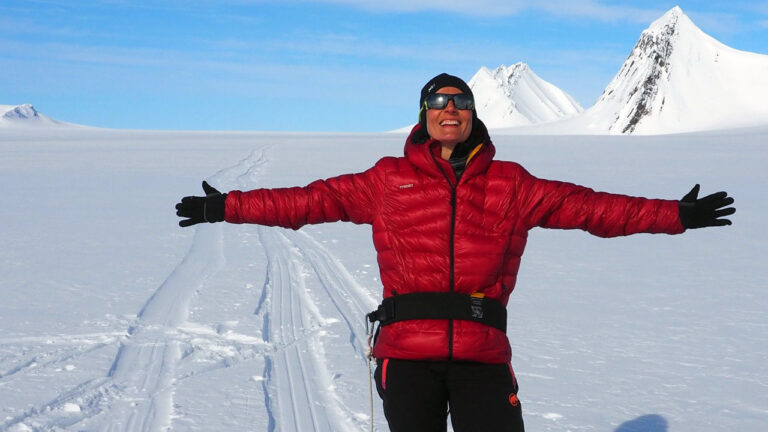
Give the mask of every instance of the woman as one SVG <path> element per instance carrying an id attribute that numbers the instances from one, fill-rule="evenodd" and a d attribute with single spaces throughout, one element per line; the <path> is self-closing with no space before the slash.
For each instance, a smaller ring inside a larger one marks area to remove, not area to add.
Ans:
<path id="1" fill-rule="evenodd" d="M 725 191 L 697 200 L 698 185 L 680 201 L 648 199 L 603 193 L 568 183 L 538 179 L 516 163 L 493 160 L 495 150 L 484 124 L 478 119 L 471 88 L 458 77 L 442 74 L 431 79 L 421 91 L 419 120 L 406 141 L 404 157 L 385 157 L 365 172 L 316 181 L 304 187 L 232 191 L 224 195 L 204 183 L 206 197 L 185 197 L 176 207 L 183 227 L 202 222 L 252 223 L 297 229 L 306 224 L 340 221 L 371 224 L 383 288 L 383 304 L 368 317 L 380 324 L 372 355 L 377 358 L 376 381 L 391 431 L 445 431 L 449 410 L 454 431 L 524 431 L 521 409 L 506 331 L 506 304 L 514 286 L 528 231 L 534 227 L 580 229 L 602 237 L 647 233 L 679 234 L 687 228 L 728 225 L 732 222 L 721 218 L 735 212 Z"/>

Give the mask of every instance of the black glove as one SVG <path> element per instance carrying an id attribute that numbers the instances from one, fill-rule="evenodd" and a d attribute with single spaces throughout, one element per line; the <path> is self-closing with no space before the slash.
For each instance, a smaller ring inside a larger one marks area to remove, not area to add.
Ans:
<path id="1" fill-rule="evenodd" d="M 732 224 L 731 220 L 721 218 L 735 213 L 736 209 L 733 207 L 723 208 L 734 203 L 734 199 L 728 196 L 727 192 L 718 192 L 699 199 L 697 198 L 700 187 L 697 183 L 691 191 L 682 198 L 679 202 L 679 214 L 682 225 L 687 229 L 692 228 L 699 228 L 711 226 L 723 226 Z"/>
<path id="2" fill-rule="evenodd" d="M 206 196 L 202 197 L 196 196 L 189 196 L 182 198 L 181 202 L 175 205 L 177 216 L 188 218 L 180 221 L 178 226 L 185 227 L 190 226 L 198 223 L 207 222 L 211 223 L 224 221 L 226 193 L 222 194 L 216 189 L 211 186 L 204 180 L 202 186 Z"/>

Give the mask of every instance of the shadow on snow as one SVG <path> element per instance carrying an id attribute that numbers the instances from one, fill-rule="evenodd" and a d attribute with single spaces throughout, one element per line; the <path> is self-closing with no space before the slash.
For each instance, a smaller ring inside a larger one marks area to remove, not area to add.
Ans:
<path id="1" fill-rule="evenodd" d="M 666 419 L 659 415 L 651 414 L 639 417 L 633 420 L 628 421 L 620 425 L 614 432 L 668 432 L 668 423 Z"/>

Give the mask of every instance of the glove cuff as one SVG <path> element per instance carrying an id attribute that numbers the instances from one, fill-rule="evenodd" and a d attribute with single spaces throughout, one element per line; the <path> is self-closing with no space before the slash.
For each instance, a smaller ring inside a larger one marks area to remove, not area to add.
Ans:
<path id="1" fill-rule="evenodd" d="M 225 221 L 225 204 L 227 193 L 207 196 L 204 201 L 203 214 L 203 218 L 206 222 L 213 223 Z"/>
<path id="2" fill-rule="evenodd" d="M 696 228 L 695 223 L 695 203 L 683 201 L 678 201 L 679 214 L 679 218 L 682 225 L 685 229 Z"/>

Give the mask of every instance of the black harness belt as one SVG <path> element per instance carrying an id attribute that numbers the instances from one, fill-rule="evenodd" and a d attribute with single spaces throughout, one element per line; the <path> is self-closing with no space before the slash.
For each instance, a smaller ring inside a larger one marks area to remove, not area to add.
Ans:
<path id="1" fill-rule="evenodd" d="M 377 309 L 367 315 L 369 321 L 373 323 L 379 321 L 381 327 L 392 323 L 406 320 L 431 319 L 464 320 L 479 322 L 498 329 L 506 334 L 507 314 L 506 307 L 499 301 L 484 297 L 457 293 L 437 292 L 419 292 L 392 296 L 384 299 Z"/>

